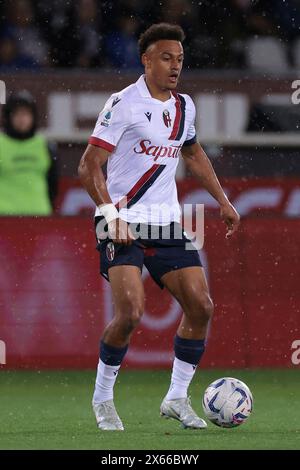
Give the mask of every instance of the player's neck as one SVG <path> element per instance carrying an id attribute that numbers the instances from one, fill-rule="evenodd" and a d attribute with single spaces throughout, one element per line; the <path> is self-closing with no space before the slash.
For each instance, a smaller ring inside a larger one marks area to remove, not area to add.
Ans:
<path id="1" fill-rule="evenodd" d="M 145 77 L 145 82 L 150 93 L 152 97 L 163 102 L 169 100 L 171 97 L 171 91 L 167 89 L 162 89 L 158 87 L 148 78 L 150 77 Z"/>

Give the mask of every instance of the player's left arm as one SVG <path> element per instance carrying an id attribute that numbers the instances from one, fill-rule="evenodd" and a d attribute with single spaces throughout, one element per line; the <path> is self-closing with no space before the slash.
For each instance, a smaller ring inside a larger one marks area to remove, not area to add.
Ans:
<path id="1" fill-rule="evenodd" d="M 220 216 L 227 226 L 226 238 L 232 235 L 238 228 L 240 221 L 240 216 L 228 199 L 222 188 L 209 159 L 199 143 L 195 143 L 190 145 L 182 147 L 181 152 L 183 158 L 184 158 L 187 168 L 192 174 L 211 195 L 216 199 L 220 206 Z"/>

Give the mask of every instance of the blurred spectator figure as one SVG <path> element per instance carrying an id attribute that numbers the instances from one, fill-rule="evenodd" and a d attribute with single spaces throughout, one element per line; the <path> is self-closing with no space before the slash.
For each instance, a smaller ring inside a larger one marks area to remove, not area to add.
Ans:
<path id="1" fill-rule="evenodd" d="M 74 2 L 62 0 L 56 0 L 52 2 L 48 0 L 36 0 L 35 5 L 37 16 L 37 21 L 45 39 L 50 45 L 50 57 L 49 62 L 51 66 L 66 67 L 74 67 L 76 64 L 76 59 L 78 55 L 78 42 L 76 37 L 75 24 L 75 13 Z"/>
<path id="2" fill-rule="evenodd" d="M 194 56 L 191 45 L 193 44 L 193 41 L 199 32 L 199 23 L 197 22 L 198 10 L 194 3 L 187 0 L 165 0 L 160 3 L 159 21 L 180 25 L 183 29 L 186 37 L 184 44 L 184 49 L 185 53 L 184 60 L 185 68 L 194 64 Z"/>
<path id="3" fill-rule="evenodd" d="M 138 19 L 128 14 L 125 16 L 121 16 L 117 23 L 117 29 L 108 34 L 105 39 L 105 49 L 107 58 L 110 65 L 122 69 L 126 68 L 131 69 L 141 68 L 141 64 L 138 52 L 137 36 L 139 28 L 139 24 Z"/>
<path id="4" fill-rule="evenodd" d="M 249 19 L 249 33 L 251 34 L 255 33 L 261 36 L 270 36 L 276 40 L 278 45 L 276 46 L 282 48 L 284 54 L 291 65 L 293 64 L 293 49 L 294 43 L 300 36 L 300 0 L 275 0 L 272 2 L 265 0 L 259 0 L 252 6 L 252 14 Z M 278 64 L 278 68 L 283 68 L 281 64 Z M 267 55 L 267 50 L 265 54 Z"/>
<path id="5" fill-rule="evenodd" d="M 137 39 L 142 31 L 152 24 L 164 21 L 180 25 L 185 33 L 185 66 L 192 68 L 237 68 L 249 66 L 249 58 L 248 44 L 253 39 L 260 41 L 268 35 L 268 43 L 280 41 L 289 57 L 290 65 L 299 65 L 300 35 L 300 0 L 218 0 L 203 0 L 199 1 L 183 0 L 148 0 L 144 3 L 140 0 L 55 0 L 7 0 L 0 3 L 0 71 L 51 66 L 66 68 L 78 67 L 87 68 L 110 66 L 121 69 L 135 69 L 140 68 L 137 46 Z"/>
<path id="6" fill-rule="evenodd" d="M 37 110 L 33 99 L 29 93 L 24 91 L 11 96 L 3 107 L 3 124 L 4 132 L 0 134 L 0 215 L 50 215 L 52 211 L 52 206 L 57 190 L 57 170 L 55 150 L 50 147 L 41 135 L 36 134 L 37 124 Z"/>
<path id="7" fill-rule="evenodd" d="M 274 21 L 273 11 L 273 7 L 275 2 L 270 2 L 267 0 L 258 0 L 252 3 L 247 20 L 247 27 L 248 35 L 270 36 L 276 36 L 279 32 Z"/>
<path id="8" fill-rule="evenodd" d="M 243 49 L 244 45 L 243 41 L 247 38 L 248 34 L 247 27 L 247 18 L 251 11 L 252 0 L 227 0 L 215 1 L 203 0 L 198 8 L 198 28 L 194 38 L 191 39 L 192 43 L 193 55 L 195 59 L 193 65 L 198 67 L 219 68 L 235 68 L 243 66 L 244 62 Z"/>
<path id="9" fill-rule="evenodd" d="M 194 17 L 195 9 L 193 3 L 188 0 L 167 0 L 160 2 L 161 8 L 160 17 L 161 21 L 177 24 L 186 29 L 185 33 L 188 34 L 190 29 L 195 27 L 195 15 Z"/>
<path id="10" fill-rule="evenodd" d="M 9 33 L 0 37 L 0 71 L 4 72 L 7 71 L 14 72 L 12 71 L 17 71 L 20 69 L 36 68 L 36 65 L 33 59 L 25 55 L 20 54 L 18 50 L 18 45 L 16 41 Z"/>
<path id="11" fill-rule="evenodd" d="M 35 17 L 31 2 L 28 0 L 16 0 L 14 1 L 8 1 L 6 5 L 6 21 L 4 25 L 4 32 L 14 39 L 17 45 L 17 50 L 21 57 L 25 57 L 31 59 L 34 65 L 42 66 L 48 64 L 48 45 L 44 40 L 35 22 Z"/>
<path id="12" fill-rule="evenodd" d="M 78 56 L 75 64 L 80 67 L 91 67 L 103 65 L 102 38 L 99 25 L 100 25 L 101 17 L 100 10 L 98 9 L 96 0 L 79 0 L 76 4 L 76 40 L 78 43 Z"/>
<path id="13" fill-rule="evenodd" d="M 130 16 L 138 21 L 138 36 L 143 32 L 145 28 L 150 26 L 151 24 L 159 22 L 158 17 L 161 7 L 161 3 L 156 0 L 147 0 L 147 2 L 143 2 L 140 0 L 115 0 L 115 17 L 117 18 L 121 16 Z M 108 2 L 107 1 L 101 2 L 105 4 Z"/>
<path id="14" fill-rule="evenodd" d="M 287 41 L 291 41 L 300 37 L 300 0 L 285 0 L 284 2 L 281 0 L 275 0 L 272 5 L 273 9 L 273 14 L 276 21 L 278 23 L 280 36 Z"/>
<path id="15" fill-rule="evenodd" d="M 224 11 L 224 29 L 223 34 L 221 33 L 222 38 L 219 53 L 219 62 L 221 67 L 232 68 L 237 68 L 245 65 L 245 58 L 244 54 L 245 42 L 249 34 L 247 23 L 249 15 L 251 15 L 251 7 L 253 3 L 252 0 L 229 0 L 227 11 Z"/>

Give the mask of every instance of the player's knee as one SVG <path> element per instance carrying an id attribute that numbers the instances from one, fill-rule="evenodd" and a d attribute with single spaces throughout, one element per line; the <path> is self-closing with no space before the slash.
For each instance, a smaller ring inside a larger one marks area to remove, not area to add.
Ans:
<path id="1" fill-rule="evenodd" d="M 208 323 L 212 316 L 213 315 L 214 307 L 212 300 L 208 294 L 199 294 L 193 299 L 192 308 L 192 315 L 194 319 L 197 319 L 197 321 L 201 321 L 202 324 L 205 325 Z"/>
<path id="2" fill-rule="evenodd" d="M 138 309 L 133 309 L 131 313 L 127 318 L 128 329 L 131 331 L 133 331 L 138 325 L 142 317 L 142 312 Z"/>
<path id="3" fill-rule="evenodd" d="M 202 319 L 204 323 L 208 323 L 210 319 L 211 319 L 213 315 L 214 307 L 212 300 L 209 295 L 206 295 L 202 298 L 200 298 L 200 307 Z"/>
<path id="4" fill-rule="evenodd" d="M 126 301 L 123 307 L 123 311 L 121 312 L 121 316 L 123 320 L 123 323 L 126 329 L 129 333 L 134 330 L 139 323 L 142 317 L 144 310 L 144 303 L 142 299 L 135 298 L 131 298 Z"/>

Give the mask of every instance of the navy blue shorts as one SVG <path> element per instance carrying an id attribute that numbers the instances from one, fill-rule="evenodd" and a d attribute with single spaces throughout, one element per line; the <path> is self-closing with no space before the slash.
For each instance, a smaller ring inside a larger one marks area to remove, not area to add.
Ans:
<path id="1" fill-rule="evenodd" d="M 139 267 L 142 272 L 143 265 L 145 265 L 154 281 L 163 289 L 164 285 L 161 281 L 161 277 L 168 272 L 187 267 L 198 266 L 202 266 L 197 249 L 189 250 L 186 249 L 186 243 L 191 244 L 190 240 L 185 235 L 180 224 L 174 222 L 169 225 L 170 235 L 169 239 L 162 239 L 161 235 L 161 227 L 155 227 L 158 232 L 158 239 L 151 238 L 151 230 L 153 226 L 140 226 L 144 229 L 142 233 L 148 232 L 146 236 L 134 240 L 130 246 L 114 243 L 109 238 L 99 241 L 96 234 L 97 244 L 97 249 L 100 253 L 100 273 L 109 281 L 108 271 L 110 267 L 121 265 L 130 265 Z M 99 221 L 101 221 L 102 217 L 95 217 L 95 229 Z"/>

